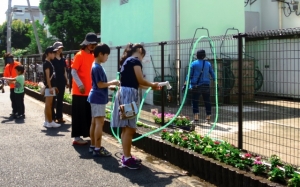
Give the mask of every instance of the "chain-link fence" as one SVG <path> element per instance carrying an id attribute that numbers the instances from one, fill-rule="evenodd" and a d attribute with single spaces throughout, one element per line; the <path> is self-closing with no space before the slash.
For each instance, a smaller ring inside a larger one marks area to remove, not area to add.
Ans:
<path id="1" fill-rule="evenodd" d="M 209 135 L 214 138 L 224 140 L 248 151 L 267 157 L 276 154 L 284 161 L 300 167 L 299 145 L 300 135 L 299 119 L 300 111 L 299 99 L 300 95 L 299 80 L 299 29 L 289 30 L 248 33 L 240 38 L 240 46 L 237 37 L 226 34 L 222 36 L 211 37 L 214 46 L 210 44 L 208 39 L 201 40 L 197 45 L 196 50 L 203 48 L 206 52 L 206 61 L 210 62 L 217 75 L 217 84 L 211 80 L 210 87 L 210 99 L 212 106 L 211 124 L 207 123 L 203 100 L 200 96 L 200 106 L 199 121 L 196 125 L 195 130 L 202 135 Z M 191 90 L 187 92 L 185 101 L 181 88 L 186 80 L 192 51 L 192 46 L 196 39 L 155 43 L 148 43 L 144 44 L 147 53 L 143 61 L 143 72 L 146 79 L 153 82 L 169 81 L 173 90 L 150 91 L 145 99 L 145 103 L 141 112 L 140 121 L 144 122 L 153 126 L 159 126 L 162 124 L 155 124 L 154 117 L 151 111 L 155 110 L 166 113 L 175 114 L 182 103 L 183 106 L 179 116 L 186 116 L 193 121 L 192 98 Z M 20 59 L 27 68 L 26 80 L 38 81 L 42 79 L 41 65 L 37 55 L 31 55 Z M 109 80 L 115 79 L 119 66 L 118 62 L 125 46 L 111 47 L 111 53 L 107 62 L 103 65 Z M 64 52 L 71 61 L 74 51 Z M 145 90 L 140 90 L 140 97 L 142 98 Z M 216 60 L 213 54 L 213 47 L 216 51 Z M 196 56 L 192 54 L 194 61 Z M 212 124 L 216 120 L 216 126 Z M 216 96 L 219 102 L 216 103 Z"/>

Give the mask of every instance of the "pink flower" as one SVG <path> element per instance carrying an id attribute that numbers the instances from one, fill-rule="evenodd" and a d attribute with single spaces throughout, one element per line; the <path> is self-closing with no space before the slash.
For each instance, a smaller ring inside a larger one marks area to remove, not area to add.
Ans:
<path id="1" fill-rule="evenodd" d="M 259 157 L 255 157 L 256 161 L 261 161 L 261 157 L 257 156 Z"/>
<path id="2" fill-rule="evenodd" d="M 250 153 L 246 153 L 244 156 L 246 157 L 244 158 L 250 158 L 251 156 L 251 154 Z"/>
<path id="3" fill-rule="evenodd" d="M 214 144 L 219 145 L 221 143 L 219 141 L 215 141 Z"/>
<path id="4" fill-rule="evenodd" d="M 230 157 L 230 154 L 228 153 L 224 155 L 227 157 Z"/>
<path id="5" fill-rule="evenodd" d="M 262 165 L 262 162 L 257 160 L 253 163 L 256 165 Z"/>
<path id="6" fill-rule="evenodd" d="M 168 131 L 165 129 L 162 131 L 165 133 Z"/>
<path id="7" fill-rule="evenodd" d="M 187 137 L 183 137 L 183 140 L 186 141 L 189 139 Z"/>

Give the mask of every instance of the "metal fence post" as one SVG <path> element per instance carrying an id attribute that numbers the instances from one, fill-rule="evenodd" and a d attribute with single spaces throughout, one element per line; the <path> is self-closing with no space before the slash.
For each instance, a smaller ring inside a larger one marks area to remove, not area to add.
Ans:
<path id="1" fill-rule="evenodd" d="M 123 47 L 119 46 L 115 48 L 117 48 L 117 72 L 121 71 L 120 70 L 120 49 Z"/>
<path id="2" fill-rule="evenodd" d="M 238 39 L 238 147 L 239 149 L 243 149 L 243 94 L 244 96 L 243 89 L 243 38 L 247 36 L 248 35 L 240 33 L 238 34 L 233 37 Z"/>
<path id="3" fill-rule="evenodd" d="M 168 43 L 166 42 L 162 42 L 158 44 L 161 46 L 161 82 L 164 82 L 164 45 Z M 162 125 L 164 125 L 164 115 L 165 99 L 165 93 L 163 87 L 161 90 L 161 100 L 162 104 L 161 107 L 162 121 Z"/>

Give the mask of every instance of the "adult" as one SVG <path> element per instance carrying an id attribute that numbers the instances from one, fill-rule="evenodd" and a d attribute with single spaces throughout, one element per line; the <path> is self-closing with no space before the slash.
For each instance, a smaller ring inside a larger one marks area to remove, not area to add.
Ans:
<path id="1" fill-rule="evenodd" d="M 84 140 L 80 137 L 88 137 L 91 135 L 89 134 L 91 123 L 91 107 L 88 101 L 87 101 L 89 93 L 92 87 L 91 71 L 92 65 L 94 61 L 93 51 L 97 44 L 97 35 L 94 33 L 88 33 L 85 38 L 85 39 L 81 44 L 81 50 L 75 55 L 74 60 L 72 64 L 72 69 L 71 73 L 73 77 L 72 96 L 72 128 L 71 135 L 73 139 L 74 137 L 73 145 L 83 145 L 88 143 Z"/>
<path id="2" fill-rule="evenodd" d="M 202 95 L 205 106 L 206 114 L 206 120 L 205 118 L 206 123 L 210 124 L 211 115 L 211 111 L 210 90 L 210 84 L 211 80 L 210 78 L 211 76 L 214 82 L 215 80 L 215 75 L 212 67 L 210 62 L 206 60 L 204 60 L 206 56 L 205 50 L 198 50 L 197 53 L 197 60 L 193 61 L 190 66 L 190 81 L 189 88 L 192 92 L 192 105 L 194 117 L 194 122 L 198 122 L 199 120 L 199 99 L 201 95 Z"/>
<path id="3" fill-rule="evenodd" d="M 56 72 L 54 67 L 51 61 L 55 58 L 55 54 L 56 50 L 54 47 L 51 46 L 46 49 L 42 59 L 43 63 L 44 83 L 46 85 L 45 94 L 45 111 L 44 109 L 45 114 L 45 118 L 44 127 L 49 128 L 56 128 L 62 126 L 59 124 L 55 123 L 55 122 L 52 117 L 52 112 L 53 100 L 54 96 L 58 93 L 58 89 L 56 87 Z"/>
<path id="4" fill-rule="evenodd" d="M 136 131 L 136 126 L 137 118 L 127 119 L 126 120 L 120 119 L 120 115 L 118 109 L 121 104 L 128 104 L 134 102 L 138 105 L 139 98 L 138 97 L 138 88 L 146 89 L 150 87 L 154 90 L 159 89 L 158 83 L 152 83 L 146 80 L 143 75 L 142 68 L 142 60 L 145 56 L 146 52 L 143 46 L 139 44 L 134 45 L 130 43 L 126 47 L 120 61 L 121 69 L 120 73 L 121 75 L 120 81 L 121 83 L 120 91 L 118 91 L 114 104 L 113 119 L 111 123 L 111 127 L 118 127 L 122 128 L 122 132 L 121 137 L 122 141 L 123 155 L 122 160 L 121 158 L 122 167 L 126 167 L 130 169 L 139 169 L 141 160 L 136 158 L 132 157 L 131 153 L 131 149 L 132 139 Z"/>
<path id="5" fill-rule="evenodd" d="M 56 50 L 55 58 L 51 61 L 54 67 L 56 75 L 56 86 L 59 92 L 58 93 L 54 98 L 53 103 L 53 108 L 52 112 L 53 118 L 56 122 L 57 123 L 65 123 L 65 121 L 63 118 L 63 101 L 65 90 L 65 88 L 69 86 L 66 68 L 66 65 L 65 60 L 62 55 L 63 50 L 64 46 L 63 46 L 62 42 L 56 42 L 52 45 L 57 51 Z M 55 107 L 55 112 L 54 110 Z"/>
<path id="6" fill-rule="evenodd" d="M 10 53 L 6 53 L 4 56 L 4 60 L 6 65 L 4 71 L 4 77 L 13 78 L 18 76 L 17 71 L 16 73 L 15 69 L 18 65 L 22 65 L 18 62 L 13 60 L 15 59 L 13 57 Z M 7 81 L 10 87 L 10 97 L 12 109 L 12 113 L 9 115 L 16 117 L 17 109 L 16 100 L 14 91 L 15 85 L 13 81 Z"/>

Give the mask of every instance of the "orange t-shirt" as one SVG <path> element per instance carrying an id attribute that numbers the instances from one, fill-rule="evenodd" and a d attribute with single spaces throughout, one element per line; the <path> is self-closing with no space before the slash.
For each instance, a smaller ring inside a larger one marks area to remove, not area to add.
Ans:
<path id="1" fill-rule="evenodd" d="M 15 69 L 16 66 L 21 65 L 19 62 L 15 61 L 14 62 L 13 64 L 7 64 L 4 71 L 4 77 L 8 77 L 13 78 L 17 77 L 18 75 Z M 10 88 L 12 89 L 16 86 L 14 85 L 16 84 L 12 83 L 8 85 L 10 86 Z"/>
<path id="2" fill-rule="evenodd" d="M 73 81 L 72 94 L 75 95 L 84 96 L 88 96 L 90 91 L 92 87 L 91 71 L 92 65 L 94 61 L 94 57 L 93 54 L 90 53 L 86 53 L 84 50 L 80 50 L 75 56 L 72 64 L 71 67 L 76 70 L 79 77 L 85 88 L 85 93 L 83 94 L 81 94 L 79 89 L 74 79 L 71 81 Z"/>

